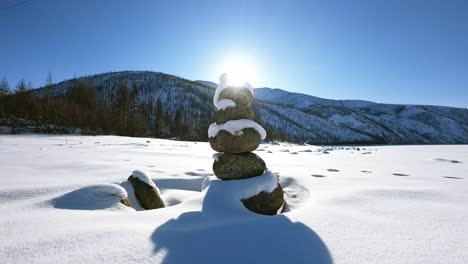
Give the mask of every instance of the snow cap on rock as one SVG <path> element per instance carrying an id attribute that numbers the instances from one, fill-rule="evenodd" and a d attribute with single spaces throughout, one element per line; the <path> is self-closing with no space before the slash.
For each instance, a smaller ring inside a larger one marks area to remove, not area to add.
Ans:
<path id="1" fill-rule="evenodd" d="M 219 96 L 223 90 L 229 87 L 232 87 L 248 89 L 252 94 L 253 96 L 253 89 L 251 85 L 247 82 L 231 74 L 225 73 L 223 73 L 219 78 L 219 84 L 215 92 L 215 94 L 213 98 L 213 103 L 218 110 L 222 110 L 228 107 L 232 107 L 236 106 L 235 102 L 231 100 L 227 99 L 223 99 L 219 100 Z"/>
<path id="2" fill-rule="evenodd" d="M 143 172 L 139 170 L 135 170 L 132 172 L 132 176 L 137 178 L 142 181 L 155 188 L 158 189 L 154 182 Z"/>
<path id="3" fill-rule="evenodd" d="M 220 130 L 224 130 L 232 134 L 233 135 L 238 136 L 242 135 L 242 130 L 246 128 L 252 128 L 256 130 L 260 135 L 260 136 L 263 141 L 266 137 L 266 132 L 263 127 L 254 121 L 253 120 L 245 119 L 240 119 L 236 120 L 231 120 L 223 124 L 219 125 L 215 123 L 211 124 L 208 130 L 208 137 L 210 138 L 214 137 L 218 134 Z"/>

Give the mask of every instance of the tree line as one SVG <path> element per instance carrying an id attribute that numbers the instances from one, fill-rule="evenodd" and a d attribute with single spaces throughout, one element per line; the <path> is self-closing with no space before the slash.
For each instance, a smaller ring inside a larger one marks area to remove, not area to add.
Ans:
<path id="1" fill-rule="evenodd" d="M 26 83 L 23 78 L 16 86 L 16 90 L 12 91 L 6 79 L 0 80 L 0 115 L 31 120 L 46 127 L 80 128 L 84 133 L 97 134 L 167 138 L 175 138 L 183 140 L 207 140 L 207 129 L 211 120 L 193 120 L 192 116 L 184 115 L 183 109 L 178 109 L 173 113 L 166 112 L 165 103 L 161 99 L 150 96 L 139 96 L 140 90 L 135 83 L 129 83 L 125 81 L 120 82 L 111 96 L 100 94 L 91 83 L 83 79 L 73 79 L 65 94 L 54 91 L 51 74 L 49 74 L 44 88 L 39 90 L 33 90 L 30 82 Z"/>

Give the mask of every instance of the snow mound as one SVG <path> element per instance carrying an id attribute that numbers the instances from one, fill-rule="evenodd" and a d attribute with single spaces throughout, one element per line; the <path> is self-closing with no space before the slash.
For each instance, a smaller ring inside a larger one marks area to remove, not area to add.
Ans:
<path id="1" fill-rule="evenodd" d="M 232 107 L 236 105 L 232 100 L 226 99 L 219 100 L 219 97 L 223 90 L 229 87 L 235 87 L 241 89 L 248 89 L 251 93 L 253 96 L 253 89 L 251 85 L 247 82 L 238 80 L 233 76 L 230 75 L 226 73 L 224 73 L 219 77 L 219 82 L 220 82 L 215 91 L 215 94 L 213 98 L 213 103 L 218 110 L 222 110 L 228 107 Z"/>
<path id="2" fill-rule="evenodd" d="M 55 208 L 81 210 L 96 210 L 100 209 L 123 210 L 133 210 L 120 202 L 128 197 L 126 190 L 120 186 L 115 184 L 97 184 L 78 189 L 56 198 L 51 201 Z"/>
<path id="3" fill-rule="evenodd" d="M 222 212 L 226 210 L 234 210 L 240 212 L 250 212 L 242 205 L 241 200 L 251 197 L 263 191 L 268 192 L 272 192 L 278 185 L 278 178 L 269 171 L 266 171 L 263 175 L 246 179 L 225 181 L 219 179 L 215 176 L 207 176 L 202 183 L 202 192 L 204 193 L 205 197 L 203 204 L 203 210 Z"/>
<path id="4" fill-rule="evenodd" d="M 266 137 L 266 132 L 264 128 L 254 121 L 253 120 L 243 119 L 240 119 L 236 120 L 231 120 L 223 124 L 219 125 L 216 123 L 212 123 L 209 128 L 208 131 L 208 136 L 209 138 L 214 137 L 218 134 L 220 130 L 224 130 L 227 131 L 233 135 L 238 136 L 242 135 L 242 130 L 246 128 L 252 128 L 256 130 L 260 135 L 263 141 Z"/>
<path id="5" fill-rule="evenodd" d="M 135 170 L 132 172 L 132 176 L 137 178 L 142 181 L 155 188 L 159 191 L 159 190 L 153 181 L 143 172 L 139 170 Z"/>

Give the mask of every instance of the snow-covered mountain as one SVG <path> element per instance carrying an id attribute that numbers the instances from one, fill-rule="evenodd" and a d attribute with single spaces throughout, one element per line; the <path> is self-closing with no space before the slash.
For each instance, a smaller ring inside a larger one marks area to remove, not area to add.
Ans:
<path id="1" fill-rule="evenodd" d="M 374 102 L 359 100 L 334 100 L 321 98 L 299 93 L 294 93 L 290 92 L 280 89 L 274 89 L 265 87 L 263 88 L 255 88 L 255 95 L 256 99 L 268 102 L 277 102 L 289 107 L 305 110 L 309 108 L 317 105 L 339 107 L 363 107 L 375 104 Z"/>
<path id="2" fill-rule="evenodd" d="M 271 138 L 280 139 L 301 143 L 306 142 L 317 144 L 345 144 L 360 143 L 383 144 L 443 144 L 468 143 L 468 109 L 437 106 L 382 104 L 359 100 L 331 100 L 298 93 L 292 93 L 280 89 L 256 88 L 254 92 L 256 100 L 255 106 L 257 113 L 257 121 L 265 127 Z M 215 109 L 212 103 L 215 83 L 204 81 L 192 81 L 174 76 L 156 72 L 127 71 L 100 74 L 80 78 L 92 84 L 102 97 L 111 97 L 115 94 L 118 84 L 123 81 L 139 89 L 138 97 L 141 102 L 160 99 L 164 104 L 165 110 L 169 113 L 174 113 L 179 110 L 183 112 L 184 122 L 189 124 L 195 129 L 201 124 L 205 125 L 214 120 Z M 64 94 L 71 85 L 71 81 L 66 81 L 53 86 L 54 95 Z M 37 89 L 36 94 L 44 94 L 44 89 Z"/>

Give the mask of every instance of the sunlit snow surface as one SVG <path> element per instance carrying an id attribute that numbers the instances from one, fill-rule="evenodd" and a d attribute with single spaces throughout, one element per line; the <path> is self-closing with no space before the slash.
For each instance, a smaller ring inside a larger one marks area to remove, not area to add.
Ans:
<path id="1" fill-rule="evenodd" d="M 212 176 L 212 151 L 207 143 L 182 142 L 144 138 L 22 135 L 18 136 L 0 136 L 0 263 L 281 263 L 468 263 L 468 146 L 393 146 L 359 147 L 335 147 L 302 146 L 279 143 L 262 144 L 256 152 L 264 159 L 270 171 L 280 178 L 288 204 L 287 213 L 273 217 L 256 215 L 241 208 L 223 208 L 222 192 L 213 185 L 201 192 L 202 183 L 205 177 Z M 142 212 L 125 181 L 134 170 L 142 170 L 157 184 L 168 208 Z M 123 197 L 119 185 L 125 189 L 136 210 L 129 210 L 102 197 L 94 198 L 101 192 Z M 86 205 L 96 198 L 101 206 Z"/>

